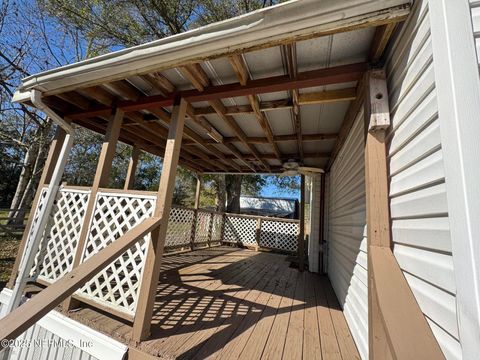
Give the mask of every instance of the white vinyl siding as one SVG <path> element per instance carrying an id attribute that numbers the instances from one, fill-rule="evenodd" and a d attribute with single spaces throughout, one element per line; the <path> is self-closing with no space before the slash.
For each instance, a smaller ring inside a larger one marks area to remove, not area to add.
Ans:
<path id="1" fill-rule="evenodd" d="M 32 360 L 36 359 L 55 360 L 92 360 L 103 359 L 120 360 L 125 358 L 128 348 L 127 346 L 87 326 L 65 316 L 54 310 L 42 318 L 17 338 L 21 346 L 12 346 L 9 356 L 9 360 Z M 12 290 L 5 288 L 0 293 L 0 318 L 5 315 L 6 307 L 11 297 Z M 3 359 L 4 349 L 0 354 L 0 358 Z M 82 345 L 79 341 L 83 341 Z"/>
<path id="2" fill-rule="evenodd" d="M 349 135 L 330 171 L 328 185 L 328 274 L 338 299 L 344 311 L 345 316 L 362 359 L 368 359 L 368 306 L 366 236 L 365 227 L 366 221 L 364 167 L 364 137 L 363 114 L 361 111 L 357 117 Z"/>
<path id="3" fill-rule="evenodd" d="M 478 0 L 469 0 L 471 12 L 474 38 L 477 55 L 477 63 L 479 63 L 480 65 L 480 1 Z"/>
<path id="4" fill-rule="evenodd" d="M 456 292 L 445 182 L 445 176 L 439 123 L 428 6 L 427 1 L 417 1 L 408 20 L 397 35 L 389 51 L 386 65 L 389 91 L 392 129 L 388 137 L 388 152 L 390 179 L 390 199 L 394 253 L 414 294 L 416 299 L 426 318 L 447 359 L 457 359 L 461 358 L 456 311 Z"/>

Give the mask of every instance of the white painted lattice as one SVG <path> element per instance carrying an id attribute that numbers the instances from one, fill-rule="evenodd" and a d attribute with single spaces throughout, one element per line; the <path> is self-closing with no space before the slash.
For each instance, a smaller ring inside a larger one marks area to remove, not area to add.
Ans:
<path id="1" fill-rule="evenodd" d="M 223 219 L 223 214 L 213 214 L 213 225 L 211 239 L 211 244 L 221 243 L 222 239 Z"/>
<path id="2" fill-rule="evenodd" d="M 45 233 L 41 241 L 40 247 L 35 259 L 33 271 L 39 278 L 47 282 L 51 283 L 60 278 L 71 270 L 73 261 L 77 248 L 78 240 L 83 222 L 88 201 L 90 194 L 89 190 L 67 189 L 59 189 Z"/>
<path id="3" fill-rule="evenodd" d="M 39 220 L 39 216 L 42 209 L 45 204 L 45 199 L 47 192 L 47 187 L 43 187 L 45 188 L 42 188 L 40 196 L 38 200 L 37 206 L 35 210 L 34 216 L 30 227 L 28 230 L 29 234 L 27 239 L 28 242 L 32 241 L 32 236 L 33 230 L 38 222 Z M 34 265 L 32 268 L 30 272 L 30 277 L 36 276 L 37 272 L 38 274 L 37 268 L 36 259 Z M 22 259 L 21 263 L 25 260 L 23 256 L 25 255 L 23 253 L 22 255 Z M 25 250 L 27 248 L 28 244 L 25 246 Z M 36 258 L 40 255 L 38 254 L 37 253 Z M 21 269 L 21 265 L 20 263 L 20 267 Z"/>
<path id="4" fill-rule="evenodd" d="M 200 244 L 204 245 L 208 242 L 210 226 L 212 217 L 212 215 L 210 212 L 198 211 L 197 216 L 197 220 L 195 230 L 195 237 L 194 244 Z"/>
<path id="5" fill-rule="evenodd" d="M 184 246 L 190 246 L 191 237 L 192 229 L 192 225 L 194 214 L 194 210 L 190 209 L 180 208 L 171 208 L 167 230 L 167 234 L 166 238 L 165 247 L 170 248 L 174 247 L 176 248 Z"/>
<path id="6" fill-rule="evenodd" d="M 266 220 L 262 220 L 260 236 L 260 247 L 269 248 L 292 252 L 297 251 L 299 228 L 299 222 L 287 222 Z"/>
<path id="7" fill-rule="evenodd" d="M 231 215 L 227 215 L 225 218 L 224 241 L 229 242 L 240 243 L 244 245 L 257 245 L 255 240 L 256 236 L 256 224 L 257 220 L 254 218 L 239 217 Z"/>
<path id="8" fill-rule="evenodd" d="M 138 295 L 146 254 L 147 246 L 151 235 L 147 235 L 109 265 L 76 293 L 80 295 L 106 306 L 112 307 L 119 311 L 134 316 Z M 83 261 L 94 255 L 148 217 L 153 215 L 155 200 L 154 196 L 127 194 L 103 193 L 98 193 L 95 207 L 90 224 L 89 233 L 82 257 Z"/>

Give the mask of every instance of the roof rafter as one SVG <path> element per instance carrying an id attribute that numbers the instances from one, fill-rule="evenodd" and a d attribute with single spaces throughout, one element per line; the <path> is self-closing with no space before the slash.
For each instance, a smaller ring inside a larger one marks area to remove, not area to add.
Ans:
<path id="1" fill-rule="evenodd" d="M 281 156 L 280 151 L 277 144 L 273 141 L 273 132 L 269 123 L 263 112 L 260 109 L 260 105 L 258 99 L 255 95 L 248 95 L 248 99 L 251 107 L 259 124 L 262 128 L 267 138 L 269 143 L 272 147 L 276 155 L 278 160 L 281 160 Z M 234 70 L 241 85 L 245 86 L 250 78 L 247 66 L 244 59 L 241 55 L 233 55 L 229 57 L 229 59 L 231 65 Z"/>

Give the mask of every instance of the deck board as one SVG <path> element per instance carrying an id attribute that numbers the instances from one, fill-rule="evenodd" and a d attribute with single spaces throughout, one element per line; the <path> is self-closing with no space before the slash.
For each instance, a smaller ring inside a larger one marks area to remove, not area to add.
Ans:
<path id="1" fill-rule="evenodd" d="M 340 307 L 327 277 L 306 272 L 302 273 L 290 266 L 285 255 L 226 247 L 207 249 L 164 257 L 155 304 L 151 339 L 136 345 L 130 340 L 131 324 L 90 307 L 68 314 L 73 318 L 128 344 L 143 352 L 165 359 L 300 359 L 357 359 L 359 356 Z"/>

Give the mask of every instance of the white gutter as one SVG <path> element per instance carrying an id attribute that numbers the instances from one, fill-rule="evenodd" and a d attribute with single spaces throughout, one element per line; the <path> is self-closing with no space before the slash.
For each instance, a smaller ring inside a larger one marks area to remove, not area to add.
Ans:
<path id="1" fill-rule="evenodd" d="M 132 76 L 174 67 L 183 64 L 227 55 L 236 52 L 269 46 L 294 40 L 298 40 L 329 33 L 367 26 L 371 23 L 406 16 L 409 12 L 411 0 L 294 0 L 179 34 L 134 47 L 118 51 L 27 77 L 14 95 L 13 102 L 29 101 L 28 91 L 34 88 L 40 90 L 47 96 L 78 88 L 126 78 Z"/>

